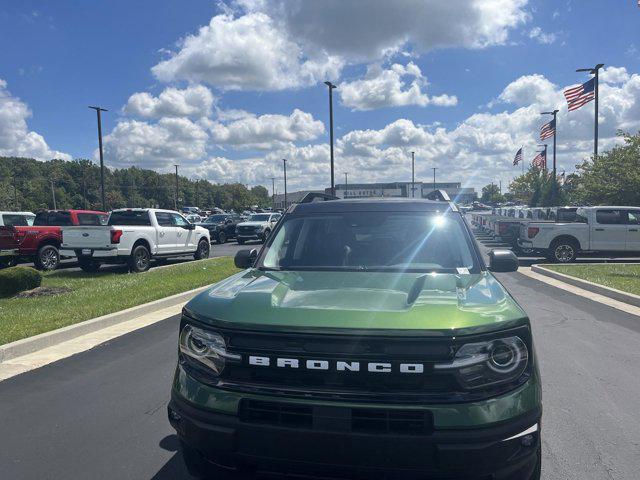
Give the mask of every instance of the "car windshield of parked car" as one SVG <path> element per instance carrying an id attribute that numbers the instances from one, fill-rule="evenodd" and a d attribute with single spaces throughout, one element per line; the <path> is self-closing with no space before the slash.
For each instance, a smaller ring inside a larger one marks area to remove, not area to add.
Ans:
<path id="1" fill-rule="evenodd" d="M 269 221 L 270 215 L 268 214 L 254 214 L 253 216 L 252 214 L 249 220 L 249 221 L 262 222 L 264 222 Z"/>
<path id="2" fill-rule="evenodd" d="M 206 219 L 204 223 L 219 223 L 224 221 L 227 217 L 227 215 L 213 215 L 206 218 Z"/>
<path id="3" fill-rule="evenodd" d="M 347 212 L 347 213 L 313 214 L 291 217 L 285 220 L 268 246 L 261 265 L 263 269 L 286 270 L 364 270 L 463 273 L 476 273 L 480 269 L 469 235 L 461 217 L 457 215 L 432 212 L 403 213 L 395 212 Z"/>

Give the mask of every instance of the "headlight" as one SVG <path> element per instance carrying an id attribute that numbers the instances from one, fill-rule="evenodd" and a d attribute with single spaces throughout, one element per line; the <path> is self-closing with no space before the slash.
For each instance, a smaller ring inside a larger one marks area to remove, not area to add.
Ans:
<path id="1" fill-rule="evenodd" d="M 224 369 L 227 361 L 238 361 L 242 358 L 240 356 L 231 354 L 226 351 L 226 344 L 224 338 L 220 335 L 216 333 L 207 331 L 187 324 L 183 328 L 180 334 L 179 341 L 179 348 L 180 352 L 188 362 L 207 367 L 214 375 L 219 376 Z"/>
<path id="2" fill-rule="evenodd" d="M 495 384 L 511 382 L 519 378 L 524 372 L 528 363 L 528 350 L 526 344 L 517 336 L 482 342 L 465 344 L 459 348 L 452 362 L 436 364 L 434 369 L 444 371 L 454 371 L 463 387 L 470 389 L 480 388 Z"/>

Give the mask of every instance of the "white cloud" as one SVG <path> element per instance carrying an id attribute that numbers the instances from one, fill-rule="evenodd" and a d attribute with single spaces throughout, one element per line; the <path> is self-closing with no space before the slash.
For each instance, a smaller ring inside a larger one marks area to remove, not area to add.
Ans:
<path id="1" fill-rule="evenodd" d="M 259 13 L 252 13 L 235 18 L 226 14 L 213 17 L 208 25 L 200 28 L 196 34 L 185 37 L 180 43 L 180 50 L 167 59 L 152 67 L 152 71 L 159 80 L 167 82 L 183 79 L 196 82 L 205 82 L 224 90 L 248 89 L 253 90 L 279 90 L 313 84 L 319 80 L 337 77 L 343 64 L 336 56 L 329 56 L 321 51 L 314 51 L 312 55 L 304 55 L 299 45 L 289 39 L 267 14 Z"/>
<path id="2" fill-rule="evenodd" d="M 158 97 L 154 97 L 146 92 L 135 93 L 131 95 L 123 110 L 126 113 L 136 116 L 148 118 L 173 117 L 193 117 L 197 118 L 210 115 L 214 101 L 214 97 L 210 90 L 204 86 L 200 85 L 192 85 L 184 89 L 180 89 L 171 87 L 165 89 Z"/>
<path id="3" fill-rule="evenodd" d="M 555 33 L 547 33 L 543 31 L 540 27 L 535 27 L 530 30 L 528 34 L 529 38 L 535 40 L 541 44 L 548 45 L 554 43 L 557 37 Z"/>
<path id="4" fill-rule="evenodd" d="M 32 114 L 27 105 L 18 98 L 12 96 L 8 90 L 6 81 L 0 79 L 0 156 L 13 156 L 34 158 L 40 160 L 50 160 L 54 158 L 68 160 L 72 159 L 70 155 L 51 149 L 41 135 L 28 129 L 27 120 Z"/>
<path id="5" fill-rule="evenodd" d="M 338 91 L 343 104 L 355 110 L 367 110 L 385 107 L 392 107 L 413 105 L 424 106 L 431 104 L 442 106 L 453 106 L 457 104 L 457 97 L 448 95 L 429 97 L 425 91 L 428 84 L 427 79 L 416 64 L 410 62 L 405 66 L 398 64 L 394 64 L 388 69 L 384 69 L 379 65 L 375 64 L 368 67 L 365 78 L 348 83 L 342 83 Z"/>
<path id="6" fill-rule="evenodd" d="M 556 103 L 560 97 L 557 93 L 557 86 L 540 74 L 529 75 L 523 76 L 512 82 L 505 88 L 498 98 L 502 102 L 514 104 L 518 106 L 530 105 L 534 103 L 543 103 L 549 101 Z"/>
<path id="7" fill-rule="evenodd" d="M 269 149 L 280 143 L 287 142 L 299 142 L 313 140 L 324 132 L 324 125 L 320 120 L 315 120 L 310 113 L 295 109 L 289 116 L 272 114 L 257 116 L 247 115 L 228 124 L 220 123 L 215 123 L 210 127 L 212 142 L 218 144 L 236 146 L 242 148 L 250 148 Z"/>
<path id="8" fill-rule="evenodd" d="M 368 0 L 365 5 L 361 0 L 326 0 L 319 2 L 300 0 L 237 0 L 237 4 L 241 5 L 246 11 L 267 13 L 278 22 L 291 38 L 295 38 L 308 52 L 317 49 L 354 61 L 376 61 L 388 54 L 398 52 L 407 46 L 419 54 L 437 48 L 453 47 L 476 48 L 505 44 L 509 31 L 526 22 L 529 17 L 525 10 L 527 0 L 407 0 L 400 1 Z"/>
<path id="9" fill-rule="evenodd" d="M 524 8 L 528 0 L 406 0 L 399 2 L 384 0 L 368 0 L 365 6 L 360 0 L 330 0 L 319 2 L 296 0 L 236 0 L 231 6 L 222 5 L 223 14 L 214 16 L 209 24 L 180 40 L 177 51 L 153 67 L 152 72 L 161 82 L 184 80 L 207 83 L 223 90 L 279 90 L 312 85 L 320 81 L 337 79 L 344 65 L 364 62 L 375 62 L 402 51 L 418 54 L 437 48 L 453 47 L 478 48 L 504 44 L 510 31 L 529 20 Z M 452 99 L 441 97 L 439 103 L 449 103 Z"/>
<path id="10" fill-rule="evenodd" d="M 119 122 L 110 134 L 104 137 L 105 153 L 106 160 L 109 164 L 123 167 L 138 166 L 145 168 L 163 168 L 175 163 L 192 162 L 205 156 L 208 134 L 202 126 L 185 118 L 172 118 L 168 117 L 161 119 L 155 124 L 134 120 L 124 120 Z"/>

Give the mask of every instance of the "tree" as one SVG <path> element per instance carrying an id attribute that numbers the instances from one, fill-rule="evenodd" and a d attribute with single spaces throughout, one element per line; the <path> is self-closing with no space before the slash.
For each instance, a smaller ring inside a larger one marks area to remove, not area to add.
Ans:
<path id="1" fill-rule="evenodd" d="M 623 144 L 604 153 L 588 160 L 577 166 L 577 175 L 570 180 L 572 200 L 585 204 L 632 205 L 640 205 L 640 133 L 634 135 L 618 132 L 619 137 L 623 139 Z"/>
<path id="2" fill-rule="evenodd" d="M 102 209 L 100 189 L 100 167 L 85 158 L 72 161 L 54 160 L 47 162 L 40 162 L 33 159 L 14 157 L 0 157 L 0 210 L 13 210 L 18 209 L 36 211 L 53 207 L 51 181 L 53 179 L 57 208 L 84 208 L 86 199 L 87 208 Z M 175 193 L 175 176 L 135 167 L 124 169 L 105 169 L 105 193 L 107 209 L 130 206 L 141 207 L 156 206 L 173 209 Z M 216 208 L 241 210 L 253 205 L 268 206 L 271 202 L 266 187 L 256 186 L 250 189 L 241 184 L 214 184 L 205 180 L 191 180 L 185 177 L 179 177 L 179 189 L 180 205 L 194 205 L 206 209 Z M 18 205 L 15 206 L 13 184 L 15 170 Z"/>
<path id="3" fill-rule="evenodd" d="M 510 183 L 509 188 L 510 193 L 520 202 L 527 204 L 531 207 L 544 206 L 556 206 L 564 203 L 564 199 L 560 185 L 556 178 L 555 185 L 552 177 L 552 173 L 532 166 L 528 171 L 517 177 Z"/>
<path id="4" fill-rule="evenodd" d="M 504 198 L 500 191 L 498 185 L 491 183 L 493 184 L 489 184 L 482 188 L 482 193 L 481 200 L 485 203 L 496 203 L 503 202 Z"/>

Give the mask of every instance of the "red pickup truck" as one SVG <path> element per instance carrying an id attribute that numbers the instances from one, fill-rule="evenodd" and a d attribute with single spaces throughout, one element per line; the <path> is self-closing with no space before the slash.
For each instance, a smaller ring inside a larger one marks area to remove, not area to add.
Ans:
<path id="1" fill-rule="evenodd" d="M 32 226 L 24 226 L 4 227 L 0 235 L 0 251 L 8 252 L 15 251 L 13 258 L 8 255 L 2 257 L 1 263 L 9 264 L 19 258 L 27 259 L 34 262 L 36 268 L 43 270 L 51 270 L 56 269 L 60 261 L 59 247 L 62 241 L 61 227 L 67 226 L 90 225 L 101 225 L 106 224 L 108 214 L 103 212 L 84 210 L 52 210 L 37 213 Z"/>

